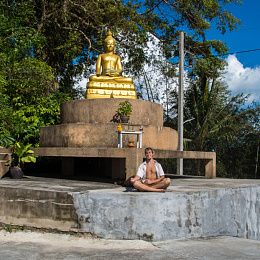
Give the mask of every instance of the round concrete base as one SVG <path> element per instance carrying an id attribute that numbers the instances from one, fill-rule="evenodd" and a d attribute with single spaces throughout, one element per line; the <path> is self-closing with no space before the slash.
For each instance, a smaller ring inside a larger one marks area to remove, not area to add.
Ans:
<path id="1" fill-rule="evenodd" d="M 65 124 L 45 127 L 41 129 L 41 133 L 40 144 L 41 147 L 97 147 L 95 148 L 103 147 L 116 148 L 118 143 L 117 124 L 113 123 L 105 124 L 100 124 L 79 123 L 75 124 Z M 147 147 L 149 146 L 155 149 L 176 150 L 177 148 L 177 131 L 167 127 L 144 126 L 143 129 L 144 132 L 143 137 L 143 147 Z M 135 140 L 137 136 L 129 134 L 123 136 L 123 147 L 128 147 L 129 140 Z"/>
<path id="2" fill-rule="evenodd" d="M 132 104 L 133 110 L 131 114 L 129 123 L 135 125 L 144 125 L 163 126 L 163 109 L 161 105 L 147 101 L 142 100 L 122 99 L 112 99 L 103 99 L 77 100 L 69 102 L 62 104 L 61 109 L 61 118 L 63 124 L 68 123 L 90 123 L 94 124 L 97 123 L 101 123 L 105 124 L 111 121 L 118 108 L 120 102 L 127 100 Z"/>
<path id="3" fill-rule="evenodd" d="M 80 100 L 68 102 L 62 105 L 61 112 L 62 124 L 60 125 L 45 127 L 41 129 L 40 142 L 40 147 L 97 147 L 117 147 L 118 142 L 117 123 L 112 123 L 111 120 L 116 112 L 118 106 L 122 99 L 95 99 L 91 100 Z M 141 126 L 144 132 L 143 137 L 143 147 L 149 146 L 156 149 L 177 150 L 177 131 L 167 127 L 163 127 L 163 110 L 162 106 L 148 101 L 138 100 L 127 100 L 132 104 L 133 110 L 128 124 L 123 126 L 123 130 L 130 131 L 140 131 Z M 129 139 L 137 137 L 132 135 L 123 136 L 123 146 L 127 148 Z"/>

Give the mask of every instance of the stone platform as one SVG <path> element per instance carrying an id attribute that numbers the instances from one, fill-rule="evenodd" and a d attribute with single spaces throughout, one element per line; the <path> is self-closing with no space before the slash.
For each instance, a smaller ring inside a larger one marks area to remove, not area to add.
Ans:
<path id="1" fill-rule="evenodd" d="M 117 123 L 111 122 L 120 102 L 127 99 L 96 99 L 78 100 L 64 103 L 61 107 L 61 125 L 53 125 L 41 128 L 40 133 L 40 147 L 86 147 L 97 148 L 102 147 L 113 148 L 117 148 Z M 177 131 L 168 127 L 163 127 L 163 107 L 158 104 L 142 100 L 134 100 L 127 100 L 132 104 L 133 110 L 130 116 L 129 124 L 123 126 L 123 130 L 141 131 L 138 129 L 143 128 L 143 147 L 153 147 L 154 149 L 177 150 L 178 136 Z M 128 142 L 133 136 L 124 136 L 124 147 L 127 147 Z"/>
<path id="2" fill-rule="evenodd" d="M 99 237 L 111 239 L 140 239 L 153 241 L 179 238 L 183 239 L 188 238 L 222 236 L 230 236 L 260 240 L 260 180 L 208 179 L 172 179 L 172 185 L 166 193 L 155 193 L 133 192 L 126 188 L 112 184 L 92 182 L 83 182 L 67 180 L 30 177 L 21 180 L 1 179 L 0 184 L 0 223 L 23 225 L 34 227 L 54 229 L 68 231 L 76 231 L 90 233 Z"/>

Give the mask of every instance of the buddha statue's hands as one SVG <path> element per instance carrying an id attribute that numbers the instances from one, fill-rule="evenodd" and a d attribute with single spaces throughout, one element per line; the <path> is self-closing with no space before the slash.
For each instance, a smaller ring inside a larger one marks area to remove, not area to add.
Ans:
<path id="1" fill-rule="evenodd" d="M 119 75 L 119 73 L 115 72 L 113 72 L 108 75 L 111 77 L 118 77 Z"/>
<path id="2" fill-rule="evenodd" d="M 111 70 L 106 70 L 106 71 L 105 75 L 111 77 L 116 77 L 120 76 L 120 72 L 117 70 L 109 69 Z"/>

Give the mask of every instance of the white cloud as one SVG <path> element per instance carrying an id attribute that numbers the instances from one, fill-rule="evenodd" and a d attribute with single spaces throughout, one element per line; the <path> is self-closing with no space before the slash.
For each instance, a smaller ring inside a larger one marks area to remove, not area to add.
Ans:
<path id="1" fill-rule="evenodd" d="M 243 64 L 239 61 L 235 55 L 229 55 L 227 59 L 226 58 L 227 63 L 228 63 L 226 72 L 224 76 L 224 80 L 228 85 L 233 94 L 243 93 L 246 94 L 250 94 L 249 100 L 248 101 L 250 102 L 254 100 L 255 101 L 259 102 L 260 100 L 260 66 L 254 68 L 244 67 Z"/>

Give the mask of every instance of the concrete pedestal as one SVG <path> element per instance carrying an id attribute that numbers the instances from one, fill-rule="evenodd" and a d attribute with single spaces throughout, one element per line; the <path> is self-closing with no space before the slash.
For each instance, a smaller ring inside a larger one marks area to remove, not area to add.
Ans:
<path id="1" fill-rule="evenodd" d="M 116 111 L 119 104 L 123 100 L 113 99 L 98 99 L 96 100 L 86 100 L 74 101 L 63 104 L 61 108 L 61 115 L 62 121 L 61 125 L 51 126 L 45 127 L 41 129 L 40 138 L 40 147 L 87 147 L 98 148 L 100 147 L 117 148 L 117 123 L 112 123 L 111 120 Z M 163 127 L 163 110 L 160 105 L 146 101 L 140 100 L 130 100 L 134 110 L 131 115 L 129 124 L 124 126 L 125 130 L 134 130 L 138 131 L 142 126 L 144 132 L 143 137 L 143 147 L 151 146 L 155 149 L 176 150 L 177 148 L 177 131 L 174 130 L 168 127 Z M 131 136 L 124 137 L 124 147 L 127 147 L 128 140 Z"/>

